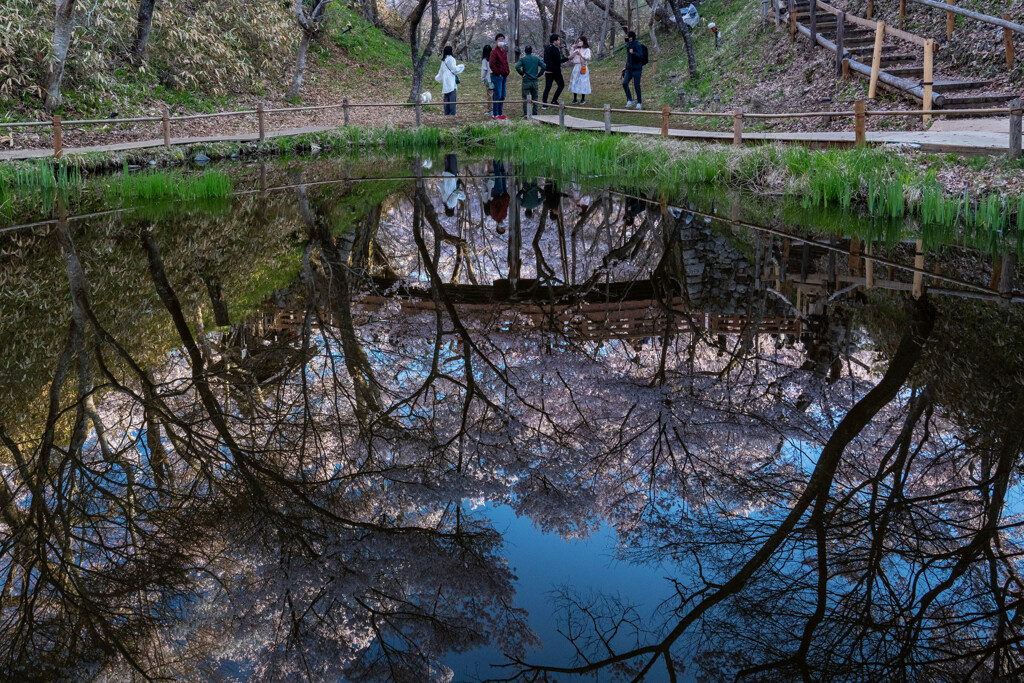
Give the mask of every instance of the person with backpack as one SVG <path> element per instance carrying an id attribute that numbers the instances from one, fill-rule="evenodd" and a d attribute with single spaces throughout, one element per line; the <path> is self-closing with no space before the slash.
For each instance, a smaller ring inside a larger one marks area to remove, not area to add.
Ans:
<path id="1" fill-rule="evenodd" d="M 538 113 L 538 101 L 539 97 L 538 82 L 539 77 L 545 70 L 546 66 L 545 62 L 533 54 L 532 46 L 525 46 L 524 54 L 515 65 L 515 69 L 523 78 L 522 86 L 523 112 L 523 118 L 527 117 L 528 104 L 527 99 L 532 97 L 533 104 L 532 112 L 535 117 Z"/>
<path id="2" fill-rule="evenodd" d="M 642 95 L 641 88 L 642 70 L 648 59 L 646 47 L 639 43 L 635 31 L 630 30 L 627 34 L 626 49 L 627 53 L 626 66 L 622 73 L 623 79 L 622 83 L 627 99 L 626 107 L 634 107 L 642 110 Z M 636 93 L 635 101 L 629 86 L 632 80 Z"/>
<path id="3" fill-rule="evenodd" d="M 563 57 L 560 48 L 560 36 L 556 34 L 551 34 L 549 43 L 545 48 L 543 59 L 546 66 L 545 77 L 545 86 L 542 101 L 547 110 L 548 96 L 553 84 L 558 84 L 551 101 L 551 105 L 557 105 L 565 84 L 561 68 L 562 63 L 568 62 L 568 58 Z"/>
<path id="4" fill-rule="evenodd" d="M 444 46 L 442 61 L 438 73 L 435 77 L 435 81 L 442 84 L 442 90 L 444 102 L 444 115 L 456 116 L 456 94 L 459 81 L 458 75 L 464 71 L 465 65 L 456 64 L 452 46 Z"/>
<path id="5" fill-rule="evenodd" d="M 503 115 L 503 105 L 506 95 L 506 81 L 510 72 L 506 47 L 505 35 L 499 32 L 495 37 L 495 46 L 489 57 L 489 64 L 491 71 L 491 78 L 494 89 L 494 105 L 492 109 L 492 120 L 504 120 L 508 118 Z"/>

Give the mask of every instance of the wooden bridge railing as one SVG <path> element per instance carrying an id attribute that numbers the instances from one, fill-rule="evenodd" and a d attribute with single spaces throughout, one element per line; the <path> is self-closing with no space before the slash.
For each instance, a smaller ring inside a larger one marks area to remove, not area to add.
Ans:
<path id="1" fill-rule="evenodd" d="M 415 108 L 415 126 L 421 126 L 423 109 L 429 107 L 442 107 L 444 102 L 353 103 L 344 97 L 342 103 L 300 107 L 266 108 L 261 102 L 256 109 L 176 116 L 171 116 L 165 107 L 161 116 L 125 118 L 87 119 L 63 121 L 59 115 L 48 121 L 16 122 L 0 122 L 0 132 L 6 129 L 35 128 L 51 127 L 53 135 L 53 157 L 59 159 L 63 154 L 63 132 L 66 127 L 124 123 L 161 123 L 163 145 L 168 148 L 172 145 L 171 130 L 174 123 L 181 121 L 256 115 L 259 142 L 265 142 L 269 129 L 266 118 L 273 114 L 342 109 L 344 125 L 350 125 L 350 110 L 358 108 Z M 873 116 L 929 117 L 943 114 L 929 110 L 867 110 L 864 100 L 856 100 L 854 110 L 774 113 L 745 113 L 741 107 L 729 112 L 672 111 L 667 105 L 660 110 L 613 109 L 608 103 L 601 108 L 558 103 L 559 124 L 564 130 L 566 110 L 576 110 L 604 113 L 604 133 L 612 133 L 612 113 L 660 117 L 662 137 L 668 137 L 670 118 L 711 118 L 732 119 L 733 144 L 742 145 L 745 120 L 779 120 L 828 117 L 852 118 L 854 122 L 855 144 L 866 144 L 866 118 Z M 956 109 L 955 115 L 990 116 L 1010 116 L 1010 127 L 1008 153 L 1011 158 L 1021 157 L 1021 100 L 1017 99 L 1008 108 L 988 109 Z M 524 100 L 504 100 L 505 105 L 525 105 L 527 119 L 533 119 L 532 108 L 539 104 L 530 98 Z M 490 100 L 473 100 L 454 103 L 459 106 L 491 104 Z"/>

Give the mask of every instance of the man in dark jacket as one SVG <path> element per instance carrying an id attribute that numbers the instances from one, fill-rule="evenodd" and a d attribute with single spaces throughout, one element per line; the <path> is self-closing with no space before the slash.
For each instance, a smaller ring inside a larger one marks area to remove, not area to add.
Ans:
<path id="1" fill-rule="evenodd" d="M 547 106 L 549 93 L 553 84 L 558 84 L 551 101 L 551 105 L 557 105 L 561 94 L 564 88 L 564 80 L 560 65 L 568 61 L 568 57 L 563 57 L 560 48 L 560 38 L 558 34 L 551 34 L 549 43 L 544 50 L 543 60 L 546 66 L 545 77 L 545 86 L 543 94 L 543 103 Z"/>
<path id="2" fill-rule="evenodd" d="M 629 31 L 627 35 L 626 51 L 627 51 L 626 67 L 623 71 L 623 86 L 627 99 L 627 108 L 635 105 L 636 109 L 642 109 L 642 101 L 641 84 L 643 64 L 642 59 L 642 47 L 638 40 L 634 31 Z M 634 84 L 636 92 L 636 98 L 634 101 L 630 86 L 630 80 Z"/>
<path id="3" fill-rule="evenodd" d="M 510 72 L 506 48 L 506 42 L 504 34 L 498 33 L 495 37 L 496 44 L 489 57 L 489 64 L 491 71 L 491 78 L 494 88 L 492 118 L 496 120 L 504 120 L 503 105 L 506 95 L 506 81 Z"/>

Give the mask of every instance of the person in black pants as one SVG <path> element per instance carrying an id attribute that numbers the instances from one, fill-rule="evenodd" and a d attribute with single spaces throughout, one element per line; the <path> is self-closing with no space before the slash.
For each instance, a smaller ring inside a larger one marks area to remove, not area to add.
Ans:
<path id="1" fill-rule="evenodd" d="M 551 105 L 557 105 L 561 94 L 564 88 L 564 81 L 561 69 L 561 65 L 569 60 L 563 57 L 559 46 L 560 40 L 559 34 L 551 34 L 549 43 L 545 48 L 543 60 L 547 68 L 545 72 L 545 86 L 542 98 L 543 108 L 547 108 L 549 93 L 553 84 L 557 84 L 557 88 L 551 100 Z"/>
<path id="2" fill-rule="evenodd" d="M 631 108 L 642 109 L 642 98 L 641 85 L 643 64 L 642 57 L 642 48 L 634 31 L 628 31 L 626 47 L 627 54 L 626 67 L 622 73 L 622 83 L 627 99 L 626 107 Z M 634 101 L 630 86 L 631 80 L 635 87 L 636 98 Z"/>

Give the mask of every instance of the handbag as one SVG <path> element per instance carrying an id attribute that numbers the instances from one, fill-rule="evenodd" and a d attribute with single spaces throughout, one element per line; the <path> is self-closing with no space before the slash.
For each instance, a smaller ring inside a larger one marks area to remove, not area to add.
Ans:
<path id="1" fill-rule="evenodd" d="M 446 61 L 442 61 L 442 63 L 449 71 L 455 78 L 455 83 L 457 86 L 460 82 L 460 80 L 457 74 L 447 65 Z"/>
<path id="2" fill-rule="evenodd" d="M 580 74 L 582 75 L 586 75 L 587 73 L 587 66 L 588 65 L 584 64 L 581 67 Z"/>

